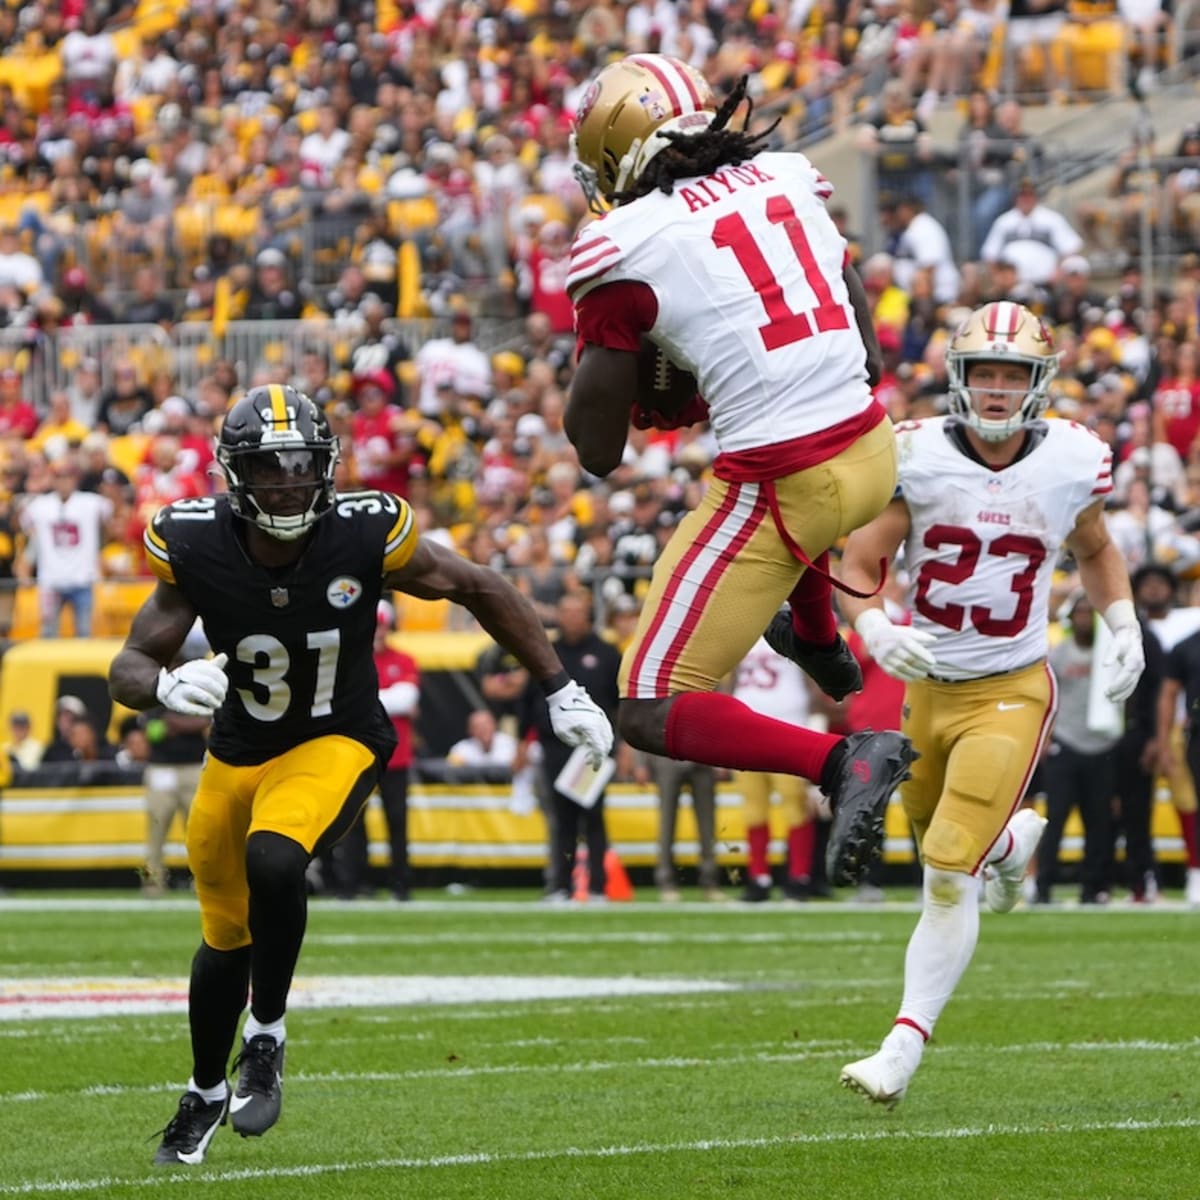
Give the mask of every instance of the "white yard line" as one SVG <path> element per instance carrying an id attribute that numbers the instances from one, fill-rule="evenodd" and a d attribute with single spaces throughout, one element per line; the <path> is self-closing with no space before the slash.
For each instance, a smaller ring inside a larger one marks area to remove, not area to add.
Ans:
<path id="1" fill-rule="evenodd" d="M 1042 1125 L 993 1125 L 920 1131 L 887 1127 L 867 1132 L 853 1131 L 771 1137 L 700 1139 L 686 1142 L 638 1143 L 589 1148 L 572 1146 L 525 1152 L 489 1152 L 409 1158 L 395 1157 L 363 1161 L 339 1161 L 289 1166 L 212 1171 L 202 1167 L 192 1171 L 133 1176 L 62 1179 L 0 1185 L 0 1196 L 75 1194 L 115 1189 L 157 1188 L 169 1183 L 222 1185 L 247 1180 L 293 1179 L 384 1171 L 442 1170 L 494 1165 L 627 1158 L 652 1155 L 709 1153 L 730 1150 L 845 1144 L 868 1144 L 886 1141 L 933 1142 L 1028 1136 L 1137 1133 L 1200 1128 L 1200 1117 L 1169 1120 L 1060 1123 L 1049 1127 Z"/>
<path id="2" fill-rule="evenodd" d="M 821 1060 L 842 1060 L 869 1047 L 823 1041 L 799 1044 L 786 1052 L 765 1051 L 724 1055 L 656 1057 L 565 1062 L 560 1059 L 542 1064 L 512 1064 L 423 1068 L 405 1071 L 337 1072 L 299 1072 L 287 1075 L 289 1088 L 311 1084 L 359 1085 L 364 1083 L 451 1082 L 459 1079 L 550 1074 L 597 1074 L 609 1072 L 685 1070 L 797 1064 Z M 938 1057 L 1003 1053 L 1017 1055 L 1077 1054 L 1086 1055 L 1135 1053 L 1190 1054 L 1200 1052 L 1200 1037 L 1176 1042 L 1141 1039 L 1110 1042 L 1038 1042 L 998 1046 L 984 1043 L 959 1043 L 937 1047 Z M 139 1085 L 95 1085 L 71 1091 L 28 1091 L 0 1094 L 0 1105 L 97 1097 L 174 1093 L 182 1089 L 180 1082 Z"/>

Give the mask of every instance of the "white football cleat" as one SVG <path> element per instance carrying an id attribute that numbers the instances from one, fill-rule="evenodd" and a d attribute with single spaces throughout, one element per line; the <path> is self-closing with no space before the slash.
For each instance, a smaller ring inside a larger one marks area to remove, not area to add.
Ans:
<path id="1" fill-rule="evenodd" d="M 1189 867 L 1186 872 L 1185 895 L 1186 904 L 1190 907 L 1200 907 L 1200 868 L 1193 868 Z"/>
<path id="2" fill-rule="evenodd" d="M 915 1069 L 896 1048 L 886 1045 L 873 1055 L 843 1067 L 839 1079 L 841 1085 L 864 1096 L 872 1102 L 884 1105 L 889 1109 L 894 1108 L 904 1096 Z"/>
<path id="3" fill-rule="evenodd" d="M 1006 827 L 1013 840 L 1012 848 L 1004 859 L 985 868 L 984 892 L 988 906 L 993 912 L 1002 913 L 1011 911 L 1021 897 L 1027 867 L 1039 843 L 1047 821 L 1031 808 L 1023 808 L 1012 817 Z"/>

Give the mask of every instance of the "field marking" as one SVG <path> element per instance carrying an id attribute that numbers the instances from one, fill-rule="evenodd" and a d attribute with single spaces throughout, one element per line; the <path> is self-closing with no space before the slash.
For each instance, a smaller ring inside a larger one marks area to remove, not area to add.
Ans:
<path id="1" fill-rule="evenodd" d="M 589 914 L 607 919 L 622 913 L 703 916 L 715 918 L 789 914 L 793 916 L 861 916 L 878 913 L 916 913 L 922 908 L 918 899 L 860 903 L 850 895 L 838 902 L 802 904 L 778 899 L 757 905 L 739 901 L 731 885 L 727 895 L 731 903 L 715 904 L 698 900 L 664 905 L 655 899 L 589 907 L 585 904 L 542 905 L 536 900 L 415 900 L 400 906 L 390 899 L 361 899 L 351 903 L 324 897 L 313 898 L 309 914 L 326 912 L 343 914 L 388 912 L 399 918 L 407 914 L 477 914 L 546 915 L 552 919 Z M 0 914 L 11 912 L 44 914 L 82 912 L 93 913 L 197 913 L 196 899 L 188 895 L 150 900 L 143 898 L 0 897 Z M 1079 915 L 1089 919 L 1124 915 L 1139 919 L 1159 915 L 1187 913 L 1200 918 L 1200 909 L 1186 904 L 1183 899 L 1161 898 L 1151 905 L 1081 905 L 1072 900 L 1041 906 L 1020 906 L 1013 912 L 1037 919 L 1058 915 Z M 987 920 L 996 914 L 985 913 Z"/>
<path id="2" fill-rule="evenodd" d="M 466 1065 L 420 1068 L 404 1071 L 332 1072 L 297 1072 L 288 1076 L 288 1085 L 428 1082 L 491 1077 L 551 1074 L 597 1074 L 611 1071 L 707 1069 L 750 1066 L 793 1065 L 814 1061 L 853 1057 L 869 1047 L 823 1040 L 813 1043 L 799 1043 L 788 1051 L 745 1053 L 727 1055 L 679 1056 L 563 1062 L 502 1064 L 474 1067 Z M 955 1043 L 937 1048 L 938 1057 L 986 1053 L 1024 1054 L 1073 1053 L 1087 1054 L 1140 1052 L 1179 1054 L 1200 1051 L 1200 1037 L 1177 1042 L 1159 1042 L 1143 1039 L 1109 1042 L 1036 1042 L 1020 1044 Z M 28 1091 L 0 1094 L 0 1105 L 80 1098 L 173 1093 L 182 1090 L 179 1082 L 138 1085 L 98 1084 L 70 1091 Z"/>
<path id="3" fill-rule="evenodd" d="M 394 976 L 305 976 L 295 980 L 289 996 L 289 1008 L 372 1007 L 386 1005 L 434 1005 L 689 994 L 741 990 L 737 983 L 716 980 L 622 976 L 424 975 Z M 127 1016 L 187 1012 L 188 986 L 186 979 L 76 978 L 0 979 L 0 1022 L 45 1016 L 89 1018 L 97 1015 L 97 1009 Z"/>
<path id="4" fill-rule="evenodd" d="M 354 1162 L 344 1161 L 261 1168 L 159 1172 L 152 1175 L 52 1180 L 0 1185 L 0 1196 L 75 1194 L 113 1188 L 147 1188 L 175 1182 L 190 1184 L 225 1184 L 247 1180 L 297 1178 L 397 1170 L 444 1170 L 452 1168 L 563 1161 L 598 1160 L 654 1155 L 843 1144 L 870 1144 L 884 1141 L 937 1142 L 999 1137 L 1020 1137 L 1098 1133 L 1137 1133 L 1200 1128 L 1200 1118 L 1182 1118 L 1174 1120 L 1126 1120 L 1103 1122 L 971 1126 L 922 1131 L 891 1128 L 771 1137 L 699 1139 L 685 1142 L 639 1143 L 588 1148 L 575 1146 L 518 1152 L 486 1152 L 406 1158 L 396 1157 Z"/>
<path id="5" fill-rule="evenodd" d="M 505 945 L 523 945 L 532 942 L 542 945 L 632 944 L 637 945 L 730 944 L 730 932 L 627 931 L 613 930 L 548 931 L 531 929 L 527 931 L 471 932 L 454 931 L 454 944 Z M 737 932 L 737 944 L 842 944 L 890 942 L 896 940 L 880 932 L 835 930 L 823 931 L 780 930 L 765 932 Z M 445 931 L 429 933 L 319 933 L 306 935 L 305 946 L 412 946 L 445 945 Z"/>

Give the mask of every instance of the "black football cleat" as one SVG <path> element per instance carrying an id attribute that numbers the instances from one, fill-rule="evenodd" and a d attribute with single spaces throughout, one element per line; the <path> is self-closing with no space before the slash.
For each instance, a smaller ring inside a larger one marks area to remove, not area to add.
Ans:
<path id="1" fill-rule="evenodd" d="M 890 798 L 897 785 L 911 775 L 910 766 L 920 756 L 906 736 L 894 731 L 873 732 L 867 729 L 847 736 L 834 752 L 838 755 L 827 772 L 832 778 L 821 780 L 822 789 L 829 798 L 833 814 L 826 854 L 827 877 L 834 886 L 849 886 L 861 881 L 873 860 L 880 855 L 884 838 L 884 818 Z"/>
<path id="2" fill-rule="evenodd" d="M 182 1096 L 175 1115 L 162 1132 L 162 1141 L 154 1157 L 155 1165 L 200 1165 L 204 1160 L 208 1146 L 220 1125 L 225 1124 L 229 1100 L 228 1094 L 222 1101 L 207 1103 L 197 1093 L 189 1091 Z"/>
<path id="3" fill-rule="evenodd" d="M 797 664 L 817 685 L 826 694 L 838 702 L 851 693 L 861 691 L 863 687 L 863 677 L 861 667 L 840 634 L 830 647 L 816 647 L 802 642 L 798 639 L 792 626 L 790 609 L 785 608 L 776 613 L 763 635 L 772 650 Z"/>
<path id="4" fill-rule="evenodd" d="M 230 1101 L 230 1121 L 235 1131 L 244 1137 L 262 1135 L 276 1123 L 280 1115 L 282 1078 L 286 1043 L 278 1042 L 271 1035 L 259 1034 L 243 1042 L 243 1048 L 233 1064 L 238 1071 L 238 1080 Z"/>

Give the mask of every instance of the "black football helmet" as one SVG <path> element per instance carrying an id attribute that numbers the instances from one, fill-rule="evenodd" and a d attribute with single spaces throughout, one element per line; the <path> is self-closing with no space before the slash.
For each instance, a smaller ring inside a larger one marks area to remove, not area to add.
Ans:
<path id="1" fill-rule="evenodd" d="M 332 508 L 335 496 L 334 474 L 339 455 L 337 440 L 323 411 L 308 397 L 290 386 L 274 384 L 252 388 L 226 414 L 218 440 L 216 458 L 223 472 L 234 513 L 283 542 L 298 539 Z"/>

